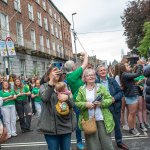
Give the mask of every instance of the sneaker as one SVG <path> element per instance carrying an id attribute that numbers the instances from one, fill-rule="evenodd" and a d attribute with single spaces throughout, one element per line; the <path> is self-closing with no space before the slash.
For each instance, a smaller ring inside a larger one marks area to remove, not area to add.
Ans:
<path id="1" fill-rule="evenodd" d="M 148 123 L 144 123 L 144 126 L 148 129 L 150 129 L 150 124 Z"/>
<path id="2" fill-rule="evenodd" d="M 139 128 L 144 132 L 148 131 L 147 130 L 144 125 L 145 124 L 141 123 L 140 124 Z"/>
<path id="3" fill-rule="evenodd" d="M 140 134 L 136 128 L 132 129 L 130 129 L 129 132 L 131 134 L 134 136 L 139 136 Z"/>
<path id="4" fill-rule="evenodd" d="M 122 129 L 128 131 L 129 131 L 129 126 L 127 125 L 123 125 Z"/>
<path id="5" fill-rule="evenodd" d="M 18 135 L 15 133 L 14 133 L 10 136 L 15 137 Z"/>
<path id="6" fill-rule="evenodd" d="M 140 135 L 140 132 L 136 129 L 138 128 L 134 128 L 134 130 L 138 133 L 136 134 Z"/>
<path id="7" fill-rule="evenodd" d="M 78 150 L 84 150 L 84 148 L 85 148 L 83 143 L 82 142 L 78 142 L 80 143 L 77 143 L 77 146 Z"/>

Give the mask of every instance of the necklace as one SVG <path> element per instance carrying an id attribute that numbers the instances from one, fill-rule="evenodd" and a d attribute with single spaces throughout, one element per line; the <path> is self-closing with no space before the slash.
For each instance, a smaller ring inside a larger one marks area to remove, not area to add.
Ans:
<path id="1" fill-rule="evenodd" d="M 89 87 L 85 87 L 87 88 L 87 90 L 91 91 L 95 88 L 95 84 L 94 86 Z"/>

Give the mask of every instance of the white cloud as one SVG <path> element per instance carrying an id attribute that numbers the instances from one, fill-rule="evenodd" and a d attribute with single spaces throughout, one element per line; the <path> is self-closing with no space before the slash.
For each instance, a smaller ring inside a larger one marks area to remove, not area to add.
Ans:
<path id="1" fill-rule="evenodd" d="M 120 60 L 121 58 L 121 49 L 124 49 L 125 52 L 129 51 L 128 50 L 127 45 L 125 41 L 125 37 L 123 35 L 123 30 L 120 17 L 123 13 L 124 9 L 126 8 L 126 4 L 129 0 L 114 0 L 116 1 L 108 0 L 53 0 L 53 1 L 56 5 L 64 14 L 72 24 L 72 13 L 76 12 L 77 13 L 74 17 L 75 27 L 75 29 L 78 34 L 78 36 L 89 55 L 93 55 L 92 50 L 94 50 L 94 54 L 95 54 L 97 58 L 104 60 L 112 61 L 115 59 Z M 81 34 L 79 33 L 98 32 L 109 31 L 120 30 L 118 29 L 122 29 L 122 31 L 118 32 L 93 33 L 91 34 Z M 78 52 L 83 51 L 77 40 L 77 50 Z M 74 50 L 74 44 L 72 41 L 73 48 Z"/>

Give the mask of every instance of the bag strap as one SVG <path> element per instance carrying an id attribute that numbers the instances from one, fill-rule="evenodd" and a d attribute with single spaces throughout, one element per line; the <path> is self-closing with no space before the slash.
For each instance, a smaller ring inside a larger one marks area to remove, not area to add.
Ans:
<path id="1" fill-rule="evenodd" d="M 97 85 L 95 83 L 94 94 L 94 99 L 96 99 L 97 93 Z M 94 107 L 94 119 L 95 117 L 96 107 Z"/>

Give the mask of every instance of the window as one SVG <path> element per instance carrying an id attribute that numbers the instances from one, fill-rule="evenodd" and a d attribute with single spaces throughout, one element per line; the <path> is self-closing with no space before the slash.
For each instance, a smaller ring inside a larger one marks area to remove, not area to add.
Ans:
<path id="1" fill-rule="evenodd" d="M 34 19 L 33 10 L 33 6 L 30 4 L 28 4 L 28 9 L 29 15 L 29 19 L 33 21 Z"/>
<path id="2" fill-rule="evenodd" d="M 48 22 L 47 18 L 44 18 L 44 26 L 46 31 L 48 31 Z"/>
<path id="3" fill-rule="evenodd" d="M 46 72 L 45 71 L 45 62 L 42 62 L 42 73 Z"/>
<path id="4" fill-rule="evenodd" d="M 40 50 L 43 51 L 44 51 L 44 46 L 43 37 L 44 36 L 40 35 Z"/>
<path id="5" fill-rule="evenodd" d="M 22 75 L 26 77 L 26 66 L 25 61 L 26 60 L 22 59 L 20 61 L 20 75 Z"/>
<path id="6" fill-rule="evenodd" d="M 57 48 L 57 56 L 61 57 L 60 56 L 60 48 L 58 43 Z"/>
<path id="7" fill-rule="evenodd" d="M 42 27 L 42 23 L 41 14 L 40 12 L 37 13 L 38 19 L 38 25 Z"/>
<path id="8" fill-rule="evenodd" d="M 52 42 L 52 46 L 54 51 L 56 50 L 55 43 L 56 42 Z"/>
<path id="9" fill-rule="evenodd" d="M 56 26 L 55 29 L 56 36 L 58 39 L 58 28 Z"/>
<path id="10" fill-rule="evenodd" d="M 60 17 L 58 17 L 58 22 L 60 25 Z"/>
<path id="11" fill-rule="evenodd" d="M 55 25 L 51 24 L 51 32 L 53 36 L 54 34 L 54 26 Z"/>
<path id="12" fill-rule="evenodd" d="M 56 14 L 55 12 L 54 16 L 55 22 L 57 19 Z"/>
<path id="13" fill-rule="evenodd" d="M 0 32 L 1 30 L 0 38 L 3 40 L 5 40 L 8 35 L 9 37 L 9 27 L 8 16 L 2 13 L 0 13 Z"/>
<path id="14" fill-rule="evenodd" d="M 21 12 L 20 0 L 14 0 L 14 9 L 20 12 Z"/>
<path id="15" fill-rule="evenodd" d="M 62 34 L 61 29 L 59 32 L 60 40 L 62 40 Z"/>
<path id="16" fill-rule="evenodd" d="M 2 0 L 3 2 L 7 3 L 7 0 Z"/>
<path id="17" fill-rule="evenodd" d="M 34 49 L 36 49 L 36 44 L 35 31 L 33 30 L 30 31 L 31 39 L 32 49 L 36 50 Z"/>
<path id="18" fill-rule="evenodd" d="M 49 11 L 49 15 L 52 16 L 52 9 L 50 7 Z"/>
<path id="19" fill-rule="evenodd" d="M 49 38 L 46 38 L 46 45 L 49 50 L 50 48 L 50 43 Z"/>
<path id="20" fill-rule="evenodd" d="M 36 0 L 37 3 L 40 4 L 40 0 Z"/>
<path id="21" fill-rule="evenodd" d="M 61 44 L 60 49 L 61 53 L 64 58 L 63 46 Z"/>
<path id="22" fill-rule="evenodd" d="M 47 1 L 43 0 L 42 4 L 43 2 L 43 9 L 46 10 L 46 2 Z"/>
<path id="23" fill-rule="evenodd" d="M 33 72 L 36 76 L 37 74 L 37 61 L 33 61 Z"/>
<path id="24" fill-rule="evenodd" d="M 22 40 L 24 40 L 23 37 L 23 32 L 22 23 L 18 22 L 16 23 L 17 37 L 17 42 L 18 44 L 23 46 L 24 45 L 24 41 Z"/>

